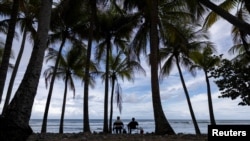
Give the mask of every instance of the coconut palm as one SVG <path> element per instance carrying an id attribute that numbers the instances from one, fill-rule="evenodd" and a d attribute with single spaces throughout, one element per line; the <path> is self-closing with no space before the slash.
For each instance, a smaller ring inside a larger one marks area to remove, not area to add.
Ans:
<path id="1" fill-rule="evenodd" d="M 132 31 L 134 27 L 134 23 L 137 23 L 136 19 L 132 16 L 128 15 L 122 15 L 118 12 L 117 12 L 113 9 L 109 9 L 108 11 L 102 12 L 98 15 L 98 19 L 97 23 L 99 26 L 98 25 L 98 30 L 97 32 L 99 35 L 100 40 L 98 45 L 97 48 L 96 56 L 97 60 L 101 60 L 104 53 L 106 57 L 105 72 L 105 87 L 104 108 L 104 123 L 103 132 L 107 133 L 108 131 L 108 100 L 109 74 L 108 76 L 109 68 L 109 57 L 114 45 L 118 48 L 124 49 L 126 46 L 127 42 L 129 39 Z"/>
<path id="2" fill-rule="evenodd" d="M 205 78 L 207 86 L 208 105 L 209 108 L 210 122 L 211 125 L 216 125 L 216 123 L 213 110 L 212 100 L 210 84 L 209 79 L 209 70 L 211 69 L 220 62 L 220 57 L 212 55 L 215 51 L 213 46 L 210 45 L 212 44 L 207 44 L 209 45 L 205 48 L 204 48 L 202 52 L 195 51 L 190 53 L 190 57 L 194 62 L 195 64 L 191 67 L 194 68 L 202 69 L 205 75 Z"/>
<path id="3" fill-rule="evenodd" d="M 2 60 L 0 67 L 0 103 L 1 103 L 4 87 L 8 69 L 10 57 L 11 56 L 12 44 L 15 32 L 16 21 L 17 19 L 19 8 L 20 0 L 13 0 L 12 7 L 12 11 L 10 17 L 11 17 L 9 23 L 8 29 L 8 33 L 6 38 L 5 47 L 3 55 Z"/>
<path id="4" fill-rule="evenodd" d="M 133 12 L 136 7 L 138 9 L 138 13 L 136 13 L 140 15 L 140 21 L 139 26 L 135 35 L 132 45 L 138 57 L 141 54 L 148 54 L 148 49 L 150 52 L 150 59 L 149 57 L 151 68 L 151 77 L 152 95 L 154 114 L 155 122 L 156 126 L 155 130 L 156 134 L 176 134 L 168 122 L 164 114 L 161 103 L 160 96 L 158 74 L 158 61 L 159 59 L 158 54 L 159 46 L 159 42 L 165 40 L 166 33 L 170 34 L 172 30 L 176 30 L 175 24 L 182 21 L 185 23 L 187 20 L 191 20 L 193 16 L 188 10 L 183 7 L 187 7 L 185 1 L 181 1 L 177 0 L 175 1 L 171 1 L 161 0 L 156 2 L 154 1 L 127 0 L 124 1 L 125 9 L 129 12 Z M 150 44 L 150 49 L 146 48 L 148 43 Z M 168 30 L 168 32 L 163 32 L 164 30 Z"/>
<path id="5" fill-rule="evenodd" d="M 72 1 L 66 0 L 65 0 L 56 5 L 58 6 L 52 10 L 52 18 L 54 19 L 51 24 L 51 29 L 52 33 L 50 35 L 50 44 L 56 44 L 57 46 L 58 42 L 60 42 L 59 53 L 57 54 L 61 54 L 62 51 L 64 46 L 67 41 L 71 42 L 82 42 L 75 36 L 84 29 L 84 25 L 75 24 L 80 21 L 79 20 L 81 16 L 81 11 L 77 11 L 78 15 L 79 14 L 78 18 L 74 18 L 74 21 L 71 17 L 75 14 L 76 11 L 71 11 L 68 6 L 72 5 Z M 55 66 L 54 73 L 51 78 L 48 95 L 46 103 L 41 132 L 44 133 L 46 132 L 47 124 L 47 120 L 49 108 L 50 103 L 56 74 L 59 63 L 60 56 L 57 56 L 57 60 L 55 62 Z M 75 28 L 79 28 L 80 25 L 83 28 L 82 30 L 76 30 Z M 79 2 L 77 6 L 82 5 Z"/>
<path id="6" fill-rule="evenodd" d="M 90 23 L 88 40 L 87 51 L 85 67 L 84 88 L 84 99 L 83 104 L 84 102 L 83 109 L 83 121 L 84 119 L 83 130 L 85 132 L 90 132 L 89 117 L 89 112 L 88 108 L 89 108 L 88 104 L 89 94 L 89 73 L 91 57 L 92 44 L 93 36 L 94 29 L 98 26 L 96 26 L 97 8 L 97 1 L 95 0 L 89 0 L 88 3 L 89 6 L 90 4 L 90 10 L 89 10 L 91 14 L 90 15 L 90 20 L 89 18 Z"/>
<path id="7" fill-rule="evenodd" d="M 4 50 L 4 41 L 3 43 L 0 39 L 0 64 L 2 62 L 2 58 Z M 11 53 L 11 58 L 14 59 L 15 58 L 14 55 L 13 50 Z M 9 68 L 12 69 L 13 68 L 13 64 L 9 63 Z"/>
<path id="8" fill-rule="evenodd" d="M 29 122 L 31 114 L 32 108 L 36 94 L 43 63 L 44 55 L 47 45 L 48 33 L 52 4 L 52 0 L 41 0 L 41 6 L 39 11 L 38 24 L 37 34 L 34 42 L 34 46 L 32 52 L 26 71 L 22 80 L 12 100 L 8 106 L 6 111 L 2 115 L 0 119 L 1 128 L 0 129 L 0 140 L 17 140 L 24 141 L 32 134 L 32 130 L 29 125 Z"/>
<path id="9" fill-rule="evenodd" d="M 219 5 L 222 8 L 229 12 L 230 12 L 235 9 L 236 9 L 235 15 L 239 20 L 247 22 L 249 15 L 250 9 L 248 9 L 249 3 L 249 1 L 239 1 L 227 0 L 225 1 Z M 250 57 L 250 50 L 249 52 L 248 42 L 249 38 L 246 32 L 238 27 L 234 26 L 233 25 L 232 33 L 234 44 L 237 45 L 233 47 L 240 47 L 240 44 L 246 51 L 246 55 L 247 53 Z M 208 16 L 206 18 L 204 25 L 205 28 L 209 28 L 219 19 L 219 15 L 214 12 L 210 12 Z"/>
<path id="10" fill-rule="evenodd" d="M 65 85 L 63 101 L 62 110 L 60 121 L 59 133 L 63 133 L 63 127 L 65 111 L 66 101 L 67 97 L 67 93 L 68 85 L 70 89 L 73 90 L 73 95 L 75 95 L 75 91 L 74 78 L 82 79 L 84 74 L 84 60 L 86 56 L 84 50 L 85 50 L 82 45 L 76 44 L 65 54 L 57 55 L 56 56 L 59 56 L 59 65 L 56 72 L 56 77 L 59 79 L 63 79 L 65 83 L 64 82 Z M 53 75 L 55 67 L 54 66 L 50 66 L 49 68 L 45 70 L 44 74 L 46 81 L 50 80 Z M 55 59 L 58 57 L 55 57 L 55 54 L 59 54 L 60 52 L 55 50 L 51 48 L 49 55 L 47 56 L 49 60 L 53 59 L 55 62 Z"/>
<path id="11" fill-rule="evenodd" d="M 20 28 L 21 32 L 23 33 L 22 40 L 20 48 L 11 76 L 7 91 L 6 96 L 5 102 L 4 104 L 3 111 L 6 110 L 7 107 L 9 103 L 15 79 L 19 66 L 23 53 L 25 45 L 26 40 L 27 38 L 27 34 L 30 33 L 30 40 L 33 40 L 35 37 L 36 31 L 33 25 L 35 22 L 35 18 L 36 20 L 38 11 L 37 7 L 39 6 L 39 3 L 36 1 L 30 1 L 30 3 L 24 3 L 21 8 L 20 11 L 21 15 L 24 15 L 24 17 L 20 17 L 20 15 L 17 20 L 17 23 Z"/>
<path id="12" fill-rule="evenodd" d="M 172 32 L 172 36 L 171 34 L 166 40 L 166 44 L 165 42 L 166 47 L 160 49 L 160 57 L 163 62 L 164 60 L 161 70 L 161 78 L 169 74 L 174 64 L 177 66 L 180 77 L 184 91 L 187 101 L 191 116 L 194 126 L 196 133 L 197 134 L 201 134 L 198 125 L 192 106 L 187 87 L 186 86 L 184 78 L 182 72 L 181 68 L 181 64 L 185 67 L 189 68 L 192 64 L 192 61 L 189 56 L 189 52 L 193 51 L 198 50 L 206 46 L 210 42 L 201 41 L 208 38 L 206 34 L 207 33 L 202 30 L 195 31 L 196 26 L 187 24 L 183 25 L 180 24 L 177 33 L 176 33 Z M 181 34 L 183 35 L 179 34 L 178 33 L 183 33 Z"/>
<path id="13" fill-rule="evenodd" d="M 114 93 L 116 96 L 116 102 L 120 112 L 121 114 L 122 108 L 122 89 L 118 80 L 121 79 L 124 81 L 124 79 L 127 79 L 129 81 L 133 81 L 134 79 L 134 74 L 137 72 L 142 72 L 145 76 L 146 74 L 146 72 L 145 71 L 139 63 L 130 59 L 129 60 L 130 56 L 125 54 L 121 51 L 119 51 L 117 55 L 113 55 L 109 57 L 110 66 L 109 75 L 111 86 L 110 109 L 109 127 L 109 131 L 112 132 L 112 125 L 113 107 L 113 101 Z M 115 89 L 115 94 L 114 92 Z"/>
<path id="14" fill-rule="evenodd" d="M 229 22 L 233 25 L 235 26 L 246 33 L 247 34 L 249 35 L 250 33 L 250 24 L 248 24 L 248 23 L 241 20 L 231 14 L 222 8 L 216 5 L 209 0 L 197 0 L 197 2 L 207 7 L 217 14 L 221 16 L 223 18 Z M 248 9 L 249 12 L 249 2 L 246 0 L 243 1 L 246 3 L 246 6 Z M 235 2 L 234 0 L 233 2 Z"/>

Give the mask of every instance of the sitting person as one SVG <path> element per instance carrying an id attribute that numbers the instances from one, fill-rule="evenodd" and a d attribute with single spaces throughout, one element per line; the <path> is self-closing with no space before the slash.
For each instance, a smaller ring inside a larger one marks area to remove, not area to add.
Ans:
<path id="1" fill-rule="evenodd" d="M 133 129 L 138 129 L 138 125 L 139 125 L 137 121 L 135 121 L 135 118 L 132 118 L 132 121 L 128 123 L 130 124 L 126 125 L 128 126 L 128 131 L 130 135 L 132 130 Z"/>
<path id="2" fill-rule="evenodd" d="M 113 126 L 113 130 L 117 131 L 116 132 L 116 134 L 121 134 L 122 132 L 123 126 L 123 122 L 121 121 L 119 116 L 117 116 L 117 120 L 114 122 Z"/>

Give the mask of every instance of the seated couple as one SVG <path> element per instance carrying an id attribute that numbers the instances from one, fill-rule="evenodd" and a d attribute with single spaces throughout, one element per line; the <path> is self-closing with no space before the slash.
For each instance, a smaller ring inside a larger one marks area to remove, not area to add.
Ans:
<path id="1" fill-rule="evenodd" d="M 123 133 L 126 133 L 126 130 L 122 127 L 124 127 L 123 122 L 121 121 L 119 116 L 118 116 L 116 121 L 114 122 L 113 129 L 114 130 L 116 131 L 116 134 L 121 134 L 122 132 L 123 129 Z M 132 121 L 128 123 L 130 124 L 127 125 L 128 129 L 128 131 L 131 135 L 132 130 L 135 129 L 139 129 L 138 126 L 139 125 L 137 121 L 135 121 L 135 118 L 132 118 Z M 143 134 L 143 130 L 141 128 L 140 130 L 140 134 Z"/>

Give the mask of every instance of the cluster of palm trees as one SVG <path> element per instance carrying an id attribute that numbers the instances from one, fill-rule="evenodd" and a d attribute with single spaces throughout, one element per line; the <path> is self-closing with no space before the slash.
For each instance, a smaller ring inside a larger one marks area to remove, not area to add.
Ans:
<path id="1" fill-rule="evenodd" d="M 243 17 L 245 12 L 249 12 L 250 6 L 248 0 L 237 1 L 229 0 L 225 0 L 219 7 L 208 0 L 195 0 L 191 1 L 175 0 L 160 0 L 156 1 L 148 0 L 123 0 L 119 1 L 113 0 L 100 1 L 96 0 L 62 0 L 54 2 L 51 0 L 45 0 L 41 1 L 35 0 L 3 0 L 0 4 L 0 13 L 3 19 L 0 23 L 0 31 L 8 31 L 1 63 L 0 76 L 0 101 L 1 101 L 9 63 L 13 40 L 15 36 L 16 26 L 19 29 L 23 39 L 21 45 L 11 78 L 2 114 L 0 118 L 0 140 L 4 139 L 15 140 L 15 138 L 24 139 L 31 134 L 32 131 L 29 126 L 29 121 L 39 80 L 41 74 L 44 58 L 48 61 L 53 60 L 55 64 L 47 69 L 44 74 L 49 91 L 46 104 L 41 132 L 45 133 L 46 131 L 48 112 L 54 84 L 56 77 L 64 79 L 65 87 L 59 133 L 63 133 L 63 123 L 68 85 L 74 92 L 74 78 L 82 79 L 84 84 L 83 115 L 83 132 L 90 132 L 88 106 L 89 86 L 94 86 L 95 77 L 100 76 L 103 78 L 105 84 L 104 97 L 104 114 L 103 133 L 111 132 L 113 104 L 113 98 L 115 93 L 120 112 L 122 110 L 121 99 L 121 88 L 118 80 L 121 79 L 133 80 L 135 73 L 140 72 L 146 73 L 140 64 L 141 56 L 147 57 L 151 70 L 151 77 L 152 99 L 155 123 L 155 134 L 175 134 L 164 113 L 161 103 L 159 82 L 159 78 L 163 78 L 168 75 L 175 65 L 178 69 L 190 112 L 194 125 L 196 133 L 200 135 L 200 132 L 194 113 L 182 72 L 182 67 L 187 67 L 191 72 L 195 73 L 196 68 L 204 70 L 207 86 L 210 116 L 211 124 L 215 124 L 209 80 L 209 69 L 218 64 L 221 56 L 214 56 L 215 46 L 209 41 L 207 30 L 218 18 L 218 14 L 235 26 L 235 35 L 240 38 L 247 53 L 248 49 L 247 37 L 250 33 L 250 26 Z M 30 60 L 23 78 L 13 98 L 10 103 L 11 92 L 25 44 L 28 37 L 33 44 L 33 48 Z M 236 5 L 240 7 L 236 16 L 231 15 L 228 11 Z M 111 86 L 110 114 L 108 118 L 109 92 Z M 202 17 L 209 11 L 208 9 L 212 10 L 203 23 Z M 93 49 L 93 41 L 97 45 Z"/>

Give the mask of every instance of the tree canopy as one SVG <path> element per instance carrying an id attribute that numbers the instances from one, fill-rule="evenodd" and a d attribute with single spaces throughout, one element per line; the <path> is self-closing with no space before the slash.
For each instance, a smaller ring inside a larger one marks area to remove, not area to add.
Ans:
<path id="1" fill-rule="evenodd" d="M 210 72 L 211 76 L 215 78 L 215 82 L 221 92 L 221 96 L 218 97 L 221 98 L 230 98 L 233 100 L 238 99 L 236 98 L 241 98 L 241 100 L 238 105 L 250 105 L 250 73 L 249 75 L 250 70 L 250 66 L 248 65 L 244 65 L 239 61 L 232 61 L 225 59 L 223 59 L 218 67 L 214 69 Z"/>

